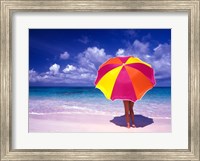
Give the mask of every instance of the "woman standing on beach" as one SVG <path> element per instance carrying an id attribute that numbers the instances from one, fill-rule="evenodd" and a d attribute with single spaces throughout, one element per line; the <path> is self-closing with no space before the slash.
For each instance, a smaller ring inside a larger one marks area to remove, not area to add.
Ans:
<path id="1" fill-rule="evenodd" d="M 150 64 L 147 63 L 134 56 L 120 56 L 118 57 L 110 58 L 99 67 L 96 80 L 95 81 L 96 88 L 100 89 L 102 91 L 106 98 L 110 100 L 123 99 L 126 120 L 127 126 L 129 129 L 131 127 L 130 122 L 130 118 L 131 116 L 132 123 L 132 127 L 136 127 L 134 123 L 134 114 L 133 110 L 134 102 L 141 99 L 146 92 L 154 87 L 155 83 L 156 83 L 154 75 L 154 71 Z"/>
<path id="2" fill-rule="evenodd" d="M 132 127 L 136 128 L 134 127 L 136 127 L 134 123 L 134 111 L 133 110 L 134 102 L 126 100 L 124 100 L 123 103 L 124 103 L 125 115 L 127 126 L 127 128 L 130 128 L 131 127 L 130 122 L 130 118 L 131 116 L 132 123 Z"/>

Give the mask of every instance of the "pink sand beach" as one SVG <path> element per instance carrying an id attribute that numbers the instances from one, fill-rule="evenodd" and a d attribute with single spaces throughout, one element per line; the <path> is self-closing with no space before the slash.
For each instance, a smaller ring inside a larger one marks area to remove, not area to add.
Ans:
<path id="1" fill-rule="evenodd" d="M 139 127 L 135 128 L 130 128 L 128 129 L 125 125 L 125 119 L 123 115 L 120 119 L 120 117 L 118 117 L 119 119 L 112 122 L 110 120 L 118 116 L 106 115 L 100 115 L 94 114 L 96 115 L 84 114 L 53 114 L 43 115 L 29 114 L 29 132 L 49 133 L 54 132 L 58 133 L 71 132 L 149 132 L 153 133 L 162 132 L 171 132 L 171 119 L 167 118 L 166 119 L 162 118 L 153 118 L 153 122 L 148 125 L 142 125 L 139 123 L 134 123 Z M 136 119 L 141 119 L 138 121 L 142 121 L 141 115 L 136 115 Z M 148 124 L 148 121 L 146 121 L 146 124 Z"/>

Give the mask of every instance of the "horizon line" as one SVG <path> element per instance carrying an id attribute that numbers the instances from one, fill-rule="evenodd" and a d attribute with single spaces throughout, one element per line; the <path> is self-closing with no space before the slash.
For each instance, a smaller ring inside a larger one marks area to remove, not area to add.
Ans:
<path id="1" fill-rule="evenodd" d="M 32 85 L 28 87 L 96 87 L 94 86 L 75 86 L 77 85 L 73 86 L 47 86 L 49 85 L 45 86 L 36 85 Z M 171 86 L 156 86 L 152 88 L 165 88 L 163 87 L 169 88 L 170 87 L 171 89 Z"/>

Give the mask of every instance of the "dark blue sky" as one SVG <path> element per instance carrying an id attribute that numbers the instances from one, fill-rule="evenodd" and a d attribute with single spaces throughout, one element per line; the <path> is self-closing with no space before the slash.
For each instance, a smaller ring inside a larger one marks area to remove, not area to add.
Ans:
<path id="1" fill-rule="evenodd" d="M 100 64 L 107 60 L 108 58 L 116 56 L 133 55 L 152 65 L 155 69 L 157 84 L 157 86 L 171 86 L 171 29 L 29 29 L 29 81 L 31 86 L 34 85 L 41 86 L 45 85 L 52 86 L 89 86 L 93 85 L 97 70 Z"/>

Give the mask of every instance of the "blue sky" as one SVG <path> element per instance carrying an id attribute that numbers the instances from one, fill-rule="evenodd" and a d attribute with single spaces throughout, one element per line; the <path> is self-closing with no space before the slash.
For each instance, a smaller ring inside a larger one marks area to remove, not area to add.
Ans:
<path id="1" fill-rule="evenodd" d="M 29 29 L 29 80 L 30 86 L 93 86 L 96 76 L 98 68 L 101 64 L 111 57 L 120 56 L 132 55 L 151 64 L 155 71 L 155 75 L 157 83 L 156 86 L 159 87 L 167 86 L 167 87 L 171 86 L 171 29 Z"/>

